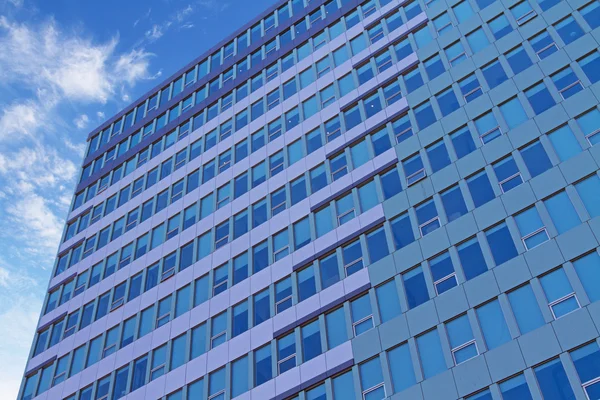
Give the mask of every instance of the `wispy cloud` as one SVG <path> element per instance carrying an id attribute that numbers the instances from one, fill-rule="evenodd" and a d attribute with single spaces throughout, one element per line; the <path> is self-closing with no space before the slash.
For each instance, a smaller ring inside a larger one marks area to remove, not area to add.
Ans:
<path id="1" fill-rule="evenodd" d="M 174 27 L 180 27 L 185 24 L 184 22 L 191 14 L 195 12 L 195 9 L 192 4 L 188 4 L 188 5 L 178 10 L 177 10 L 163 21 L 162 22 L 153 24 L 150 29 L 145 32 L 145 40 L 149 43 L 154 42 L 159 39 L 169 30 Z"/>
<path id="2" fill-rule="evenodd" d="M 76 33 L 63 31 L 56 21 L 50 18 L 37 23 L 20 23 L 6 15 L 0 17 L 0 129 L 0 242 L 2 249 L 0 256 L 0 348 L 0 392 L 3 398 L 15 398 L 41 305 L 39 285 L 47 279 L 63 229 L 64 217 L 71 201 L 73 186 L 79 171 L 78 167 L 85 150 L 85 140 L 80 131 L 105 118 L 104 112 L 88 109 L 97 105 L 105 105 L 128 97 L 132 89 L 142 81 L 153 79 L 160 74 L 151 71 L 152 54 L 141 48 L 123 52 L 118 49 L 119 38 L 117 34 L 111 39 L 100 43 Z"/>

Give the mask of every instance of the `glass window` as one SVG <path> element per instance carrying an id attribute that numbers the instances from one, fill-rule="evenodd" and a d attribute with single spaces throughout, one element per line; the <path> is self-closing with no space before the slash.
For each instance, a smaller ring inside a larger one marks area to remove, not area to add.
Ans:
<path id="1" fill-rule="evenodd" d="M 530 39 L 529 41 L 540 60 L 545 58 L 558 51 L 558 49 L 553 39 L 547 31 L 543 31 Z"/>
<path id="2" fill-rule="evenodd" d="M 563 233 L 578 225 L 581 221 L 577 213 L 566 192 L 563 191 L 545 200 L 544 203 L 553 222 L 559 234 Z"/>
<path id="3" fill-rule="evenodd" d="M 374 324 L 369 295 L 367 294 L 359 298 L 354 300 L 350 304 L 351 311 L 352 317 L 352 324 L 354 335 L 357 336 L 373 328 Z"/>
<path id="4" fill-rule="evenodd" d="M 370 262 L 374 263 L 389 255 L 389 251 L 387 243 L 385 231 L 383 227 L 365 235 L 369 254 Z"/>
<path id="5" fill-rule="evenodd" d="M 485 231 L 486 238 L 496 265 L 499 265 L 517 256 L 517 251 L 509 231 L 505 223 L 503 223 Z"/>
<path id="6" fill-rule="evenodd" d="M 415 209 L 420 232 L 423 237 L 432 232 L 438 229 L 441 225 L 438 215 L 436 207 L 433 199 L 432 199 L 416 207 Z"/>
<path id="7" fill-rule="evenodd" d="M 488 143 L 498 137 L 502 134 L 498 123 L 493 113 L 489 112 L 475 119 L 475 124 L 481 141 L 484 144 Z"/>
<path id="8" fill-rule="evenodd" d="M 413 156 L 403 161 L 402 163 L 406 179 L 407 187 L 425 178 L 426 174 L 420 155 L 418 153 Z"/>
<path id="9" fill-rule="evenodd" d="M 430 299 L 422 269 L 423 268 L 419 266 L 403 274 L 402 277 L 408 305 L 410 309 L 414 308 Z"/>
<path id="10" fill-rule="evenodd" d="M 446 370 L 446 363 L 444 358 L 438 331 L 439 330 L 435 329 L 421 335 L 416 338 L 417 349 L 420 357 L 422 371 L 425 379 L 430 378 Z"/>
<path id="11" fill-rule="evenodd" d="M 258 386 L 272 379 L 271 356 L 271 348 L 270 344 L 259 349 L 254 351 L 255 361 L 255 386 Z"/>
<path id="12" fill-rule="evenodd" d="M 401 314 L 401 312 L 397 289 L 396 282 L 392 280 L 379 286 L 375 290 L 380 316 L 381 323 L 386 322 Z"/>
<path id="13" fill-rule="evenodd" d="M 439 54 L 436 55 L 424 61 L 425 69 L 430 80 L 432 80 L 438 76 L 445 72 L 445 67 L 443 63 Z"/>
<path id="14" fill-rule="evenodd" d="M 469 129 L 465 126 L 454 132 L 450 134 L 450 138 L 454 148 L 457 158 L 461 158 L 469 154 L 474 151 L 476 147 Z"/>
<path id="15" fill-rule="evenodd" d="M 347 341 L 348 339 L 347 328 L 345 316 L 345 312 L 343 308 L 339 308 L 325 315 L 326 330 L 327 336 L 328 349 L 331 349 Z"/>
<path id="16" fill-rule="evenodd" d="M 477 29 L 466 35 L 467 40 L 471 49 L 474 54 L 482 50 L 490 44 L 490 43 L 482 27 Z"/>
<path id="17" fill-rule="evenodd" d="M 467 59 L 467 57 L 462 44 L 459 40 L 453 44 L 445 49 L 445 53 L 450 64 L 453 67 L 459 64 L 463 61 Z"/>
<path id="18" fill-rule="evenodd" d="M 254 307 L 254 327 L 266 321 L 271 317 L 270 302 L 270 296 L 269 289 L 266 289 L 254 295 L 253 309 Z"/>
<path id="19" fill-rule="evenodd" d="M 554 27 L 561 38 L 565 44 L 569 44 L 584 35 L 583 31 L 572 15 L 571 15 L 566 18 L 553 25 Z"/>
<path id="20" fill-rule="evenodd" d="M 583 71 L 591 82 L 591 83 L 595 83 L 600 80 L 600 52 L 595 51 L 590 54 L 578 60 L 578 62 Z"/>
<path id="21" fill-rule="evenodd" d="M 508 78 L 499 60 L 496 60 L 482 68 L 482 72 L 490 89 L 492 89 L 498 86 L 502 83 L 508 79 Z"/>
<path id="22" fill-rule="evenodd" d="M 557 155 L 561 161 L 565 161 L 578 154 L 582 151 L 581 146 L 575 137 L 572 131 L 568 125 L 565 125 L 548 134 L 548 138 L 549 138 Z"/>
<path id="23" fill-rule="evenodd" d="M 394 390 L 397 393 L 415 384 L 416 382 L 410 351 L 408 344 L 403 344 L 387 352 L 387 356 Z"/>
<path id="24" fill-rule="evenodd" d="M 440 36 L 445 32 L 447 32 L 451 30 L 453 26 L 448 13 L 446 12 L 445 12 L 433 19 L 433 23 L 436 30 L 438 34 L 438 36 Z"/>
<path id="25" fill-rule="evenodd" d="M 310 225 L 308 217 L 305 218 L 293 224 L 294 242 L 294 249 L 296 250 L 301 248 L 310 243 L 311 239 L 310 229 Z"/>
<path id="26" fill-rule="evenodd" d="M 227 312 L 224 312 L 212 318 L 211 323 L 212 324 L 211 331 L 211 348 L 214 348 L 226 342 L 227 338 L 227 331 L 226 333 L 227 325 Z"/>
<path id="27" fill-rule="evenodd" d="M 456 17 L 458 23 L 462 23 L 468 19 L 474 14 L 473 10 L 468 1 L 464 0 L 453 6 L 452 8 Z"/>
<path id="28" fill-rule="evenodd" d="M 439 295 L 452 288 L 457 286 L 456 274 L 455 273 L 452 261 L 448 252 L 445 252 L 440 255 L 428 261 L 434 283 L 434 286 L 437 294 Z"/>
<path id="29" fill-rule="evenodd" d="M 521 374 L 514 377 L 503 382 L 499 383 L 499 388 L 502 395 L 502 400 L 532 400 L 532 397 L 524 375 Z"/>
<path id="30" fill-rule="evenodd" d="M 441 112 L 444 117 L 456 110 L 460 107 L 453 89 L 451 87 L 446 90 L 436 95 L 436 99 Z"/>
<path id="31" fill-rule="evenodd" d="M 527 53 L 522 45 L 519 45 L 505 55 L 509 64 L 515 75 L 523 71 L 531 66 L 532 62 Z"/>
<path id="32" fill-rule="evenodd" d="M 441 197 L 442 201 L 446 214 L 447 221 L 451 222 L 463 215 L 467 213 L 467 209 L 460 187 L 457 185 L 441 193 Z"/>
<path id="33" fill-rule="evenodd" d="M 231 365 L 231 398 L 241 395 L 249 390 L 249 365 L 248 356 L 246 356 L 234 361 Z M 193 397 L 189 389 L 188 390 L 188 398 L 191 400 L 198 397 Z"/>
<path id="34" fill-rule="evenodd" d="M 533 291 L 530 285 L 528 284 L 508 293 L 508 298 L 514 315 L 522 335 L 525 334 L 545 324 L 545 322 Z"/>
<path id="35" fill-rule="evenodd" d="M 520 185 L 523 181 L 519 170 L 512 156 L 510 156 L 492 165 L 501 189 L 503 193 L 505 193 L 514 188 Z"/>
<path id="36" fill-rule="evenodd" d="M 248 321 L 249 321 L 248 308 L 248 303 L 249 302 L 245 301 L 233 307 L 232 338 L 248 330 L 249 326 Z"/>
<path id="37" fill-rule="evenodd" d="M 292 294 L 292 286 L 291 279 L 289 277 L 275 284 L 275 312 L 279 313 L 291 307 L 293 303 Z"/>
<path id="38" fill-rule="evenodd" d="M 597 398 L 600 387 L 600 383 L 597 378 L 600 376 L 600 350 L 596 341 L 571 352 L 570 354 L 581 383 L 589 399 Z"/>
<path id="39" fill-rule="evenodd" d="M 458 255 L 466 279 L 468 280 L 480 275 L 487 271 L 488 269 L 477 238 L 473 238 L 457 246 Z"/>
<path id="40" fill-rule="evenodd" d="M 299 271 L 297 275 L 298 283 L 298 301 L 302 301 L 308 298 L 316 293 L 316 283 L 314 273 L 314 269 L 312 265 Z"/>
<path id="41" fill-rule="evenodd" d="M 396 249 L 400 249 L 406 246 L 411 243 L 415 240 L 409 216 L 406 212 L 405 214 L 399 216 L 392 220 L 391 221 L 391 227 L 394 243 Z"/>
<path id="42" fill-rule="evenodd" d="M 414 108 L 415 117 L 418 125 L 421 130 L 426 128 L 436 122 L 437 120 L 430 102 L 428 101 Z"/>
<path id="43" fill-rule="evenodd" d="M 209 399 L 219 400 L 223 400 L 225 397 L 226 375 L 225 368 L 222 368 L 213 372 L 209 376 L 209 389 L 208 391 Z"/>
<path id="44" fill-rule="evenodd" d="M 499 301 L 496 299 L 481 306 L 476 309 L 476 313 L 488 350 L 491 350 L 511 340 L 511 336 L 504 318 Z"/>
<path id="45" fill-rule="evenodd" d="M 544 291 L 549 306 L 555 319 L 557 319 L 579 308 L 579 303 L 574 290 L 573 290 L 565 272 L 562 268 L 560 268 L 540 278 L 540 282 Z"/>
<path id="46" fill-rule="evenodd" d="M 558 358 L 534 368 L 534 372 L 541 392 L 545 399 L 570 400 L 575 398 L 565 371 L 559 358 Z"/>
<path id="47" fill-rule="evenodd" d="M 600 178 L 595 174 L 575 184 L 575 187 L 586 209 L 592 218 L 600 215 Z"/>
<path id="48" fill-rule="evenodd" d="M 334 284 L 340 280 L 339 270 L 338 265 L 337 255 L 335 253 L 320 260 L 319 261 L 321 284 L 322 290 Z"/>
<path id="49" fill-rule="evenodd" d="M 572 262 L 572 263 L 580 280 L 587 294 L 590 301 L 593 302 L 600 299 L 600 257 L 597 252 L 593 252 Z"/>
<path id="50" fill-rule="evenodd" d="M 503 13 L 488 22 L 490 29 L 496 40 L 498 40 L 508 34 L 513 30 L 507 17 Z"/>
<path id="51" fill-rule="evenodd" d="M 499 108 L 509 128 L 513 129 L 525 122 L 528 118 L 524 110 L 518 97 L 514 97 L 514 98 L 500 105 Z"/>
<path id="52" fill-rule="evenodd" d="M 551 76 L 552 80 L 560 94 L 563 99 L 566 99 L 584 89 L 574 71 L 569 67 L 567 67 L 558 72 Z"/>
<path id="53" fill-rule="evenodd" d="M 320 332 L 319 319 L 302 327 L 301 328 L 302 347 L 303 353 L 303 362 L 308 361 L 316 357 L 322 353 L 322 348 L 321 343 Z"/>
<path id="54" fill-rule="evenodd" d="M 333 400 L 340 400 L 355 399 L 356 397 L 354 390 L 354 384 L 353 380 L 352 371 L 349 371 L 332 379 Z"/>
<path id="55" fill-rule="evenodd" d="M 466 102 L 470 102 L 478 97 L 483 93 L 479 82 L 475 74 L 471 74 L 458 82 L 462 94 Z"/>
<path id="56" fill-rule="evenodd" d="M 346 276 L 349 276 L 354 273 L 363 268 L 363 264 L 362 251 L 360 241 L 356 241 L 343 247 L 342 250 L 342 254 Z"/>
<path id="57" fill-rule="evenodd" d="M 450 344 L 451 351 L 456 365 L 468 360 L 478 355 L 478 350 L 467 315 L 463 315 L 445 324 Z"/>
<path id="58" fill-rule="evenodd" d="M 408 93 L 411 93 L 423 85 L 423 80 L 420 73 L 418 68 L 416 68 L 404 74 L 403 77 Z"/>
<path id="59" fill-rule="evenodd" d="M 516 20 L 518 25 L 522 25 L 534 18 L 537 14 L 532 8 L 528 1 L 523 1 L 510 8 L 512 15 Z"/>
<path id="60" fill-rule="evenodd" d="M 516 215 L 515 218 L 516 223 L 521 235 L 521 238 L 527 250 L 531 249 L 549 240 L 548 234 L 536 208 L 534 206 Z"/>
<path id="61" fill-rule="evenodd" d="M 281 374 L 296 366 L 296 356 L 295 333 L 293 332 L 277 340 L 278 364 L 278 374 Z"/>
<path id="62" fill-rule="evenodd" d="M 531 106 L 536 114 L 538 115 L 550 108 L 554 106 L 556 103 L 547 88 L 543 82 L 541 82 L 526 90 L 525 89 L 525 94 L 528 99 Z"/>
<path id="63" fill-rule="evenodd" d="M 359 365 L 362 395 L 364 400 L 375 400 L 384 399 L 386 396 L 381 363 L 379 357 L 376 357 Z"/>
<path id="64" fill-rule="evenodd" d="M 592 146 L 600 142 L 600 111 L 596 108 L 595 108 L 576 118 L 577 123 L 588 141 Z"/>

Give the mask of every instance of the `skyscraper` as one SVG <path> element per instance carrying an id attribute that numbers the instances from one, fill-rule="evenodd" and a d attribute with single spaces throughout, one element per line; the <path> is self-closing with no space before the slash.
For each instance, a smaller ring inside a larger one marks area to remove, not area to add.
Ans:
<path id="1" fill-rule="evenodd" d="M 495 399 L 597 399 L 600 388 L 600 253 L 600 149 L 593 145 L 600 142 L 600 2 L 541 0 L 289 0 L 276 5 L 92 132 L 18 399 L 148 399 L 177 400 L 248 399 L 259 400 Z"/>

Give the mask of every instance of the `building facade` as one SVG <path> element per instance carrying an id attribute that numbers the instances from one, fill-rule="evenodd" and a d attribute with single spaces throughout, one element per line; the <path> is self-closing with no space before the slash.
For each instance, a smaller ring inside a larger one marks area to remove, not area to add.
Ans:
<path id="1" fill-rule="evenodd" d="M 584 0 L 291 0 L 277 4 L 92 133 L 18 399 L 286 400 L 467 399 L 475 400 L 596 399 L 600 397 L 600 217 L 600 108 L 600 2 Z"/>

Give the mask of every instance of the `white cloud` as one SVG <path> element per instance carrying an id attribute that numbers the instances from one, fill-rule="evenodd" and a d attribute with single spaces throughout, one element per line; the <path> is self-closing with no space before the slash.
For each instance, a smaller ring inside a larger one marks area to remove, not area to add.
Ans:
<path id="1" fill-rule="evenodd" d="M 161 23 L 153 24 L 152 27 L 145 32 L 145 38 L 147 42 L 152 43 L 159 39 L 170 29 L 175 26 L 182 25 L 178 28 L 189 28 L 193 27 L 193 24 L 183 23 L 196 9 L 190 4 L 188 5 L 176 11 Z M 137 25 L 137 20 L 133 26 Z M 147 15 L 149 15 L 150 9 L 149 11 Z"/>
<path id="2" fill-rule="evenodd" d="M 147 30 L 145 34 L 146 38 L 152 41 L 158 40 L 159 38 L 163 36 L 163 29 L 160 25 L 154 24 L 151 29 Z"/>
<path id="3" fill-rule="evenodd" d="M 89 117 L 85 114 L 81 114 L 83 115 L 78 116 L 73 122 L 78 129 L 83 129 L 88 126 L 89 121 Z"/>

